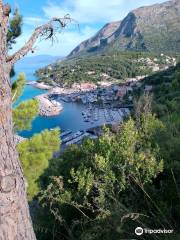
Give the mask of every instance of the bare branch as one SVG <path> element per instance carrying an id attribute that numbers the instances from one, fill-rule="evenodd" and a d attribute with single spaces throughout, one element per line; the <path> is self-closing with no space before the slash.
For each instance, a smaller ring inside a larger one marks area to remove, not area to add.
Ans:
<path id="1" fill-rule="evenodd" d="M 63 18 L 54 18 L 52 19 L 47 23 L 35 29 L 34 33 L 32 35 L 25 45 L 14 54 L 12 56 L 8 56 L 6 62 L 10 63 L 10 66 L 14 65 L 14 63 L 22 58 L 29 52 L 33 50 L 33 47 L 35 43 L 39 37 L 44 40 L 51 39 L 53 40 L 53 38 L 55 35 L 56 30 L 65 28 L 68 23 L 72 21 L 72 20 L 69 15 L 67 15 Z M 56 28 L 55 24 L 57 25 L 57 29 Z"/>

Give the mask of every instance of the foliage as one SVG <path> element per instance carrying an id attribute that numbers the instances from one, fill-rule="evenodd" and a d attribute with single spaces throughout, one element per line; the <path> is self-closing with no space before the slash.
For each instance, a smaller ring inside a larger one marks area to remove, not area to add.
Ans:
<path id="1" fill-rule="evenodd" d="M 12 101 L 15 102 L 21 95 L 25 86 L 26 80 L 25 74 L 24 73 L 20 73 L 18 76 L 17 80 L 12 83 Z"/>
<path id="2" fill-rule="evenodd" d="M 180 88 L 180 63 L 174 68 L 168 69 L 167 71 L 160 73 L 146 79 L 144 84 L 148 83 L 153 85 L 153 90 L 154 95 L 153 104 L 153 111 L 157 113 L 158 117 L 162 120 L 166 128 L 166 134 L 161 137 L 160 141 L 161 147 L 161 151 L 163 155 L 166 160 L 167 165 L 173 166 L 177 164 L 179 159 L 179 148 L 180 150 L 179 139 L 180 125 L 179 121 L 180 117 L 180 100 L 179 96 Z"/>
<path id="3" fill-rule="evenodd" d="M 179 220 L 180 216 L 179 207 L 180 197 L 179 193 L 180 177 L 180 143 L 179 139 L 180 133 L 179 121 L 180 117 L 180 100 L 179 96 L 180 88 L 180 64 L 178 63 L 176 67 L 172 67 L 165 71 L 157 73 L 145 79 L 144 84 L 152 85 L 153 89 L 153 99 L 152 104 L 153 110 L 157 115 L 159 119 L 163 122 L 165 128 L 162 134 L 157 137 L 160 153 L 164 161 L 164 170 L 162 174 L 157 178 L 152 186 L 148 186 L 148 190 L 151 197 L 163 214 L 159 212 L 159 216 L 156 214 L 156 219 L 162 222 L 162 219 L 166 219 L 166 225 L 173 225 L 175 230 L 179 228 Z M 140 194 L 139 200 L 142 207 L 145 208 L 143 201 L 140 198 Z M 173 236 L 172 235 L 171 239 L 178 239 L 178 233 L 176 232 L 177 237 Z M 143 86 L 142 88 L 141 95 L 143 92 Z"/>
<path id="4" fill-rule="evenodd" d="M 134 233 L 134 229 L 138 226 L 151 229 L 174 229 L 175 233 L 170 235 L 158 235 L 158 239 L 167 239 L 178 240 L 180 236 L 179 231 L 179 222 L 180 214 L 179 209 L 180 191 L 179 187 L 180 183 L 180 167 L 179 163 L 180 149 L 179 133 L 180 129 L 179 119 L 180 113 L 179 96 L 180 86 L 179 82 L 180 78 L 180 64 L 163 72 L 157 73 L 152 76 L 145 79 L 141 91 L 134 93 L 138 100 L 135 105 L 133 117 L 126 121 L 121 125 L 118 133 L 113 134 L 106 128 L 104 135 L 97 140 L 85 140 L 81 146 L 71 145 L 58 159 L 53 159 L 41 178 L 42 190 L 39 196 L 40 211 L 38 211 L 34 223 L 38 227 L 36 232 L 40 240 L 51 239 L 52 236 L 56 239 L 100 240 L 98 239 L 110 240 L 133 238 L 137 238 Z M 144 85 L 152 85 L 153 95 L 147 94 L 144 95 Z M 146 239 L 156 239 L 156 237 L 148 234 Z M 48 221 L 44 221 L 45 215 Z M 45 232 L 38 229 L 45 229 Z M 156 113 L 152 115 L 152 111 Z"/>
<path id="5" fill-rule="evenodd" d="M 52 235 L 52 228 L 51 224 L 55 221 L 54 230 L 56 240 L 56 233 L 60 233 L 66 237 L 61 239 L 83 239 L 84 234 L 80 229 L 80 224 L 85 230 L 94 221 L 93 227 L 111 216 L 116 201 L 119 202 L 123 193 L 131 188 L 131 180 L 137 183 L 143 188 L 146 184 L 150 182 L 163 171 L 163 163 L 159 153 L 159 149 L 155 140 L 157 132 L 163 131 L 163 126 L 161 122 L 156 119 L 154 115 L 150 114 L 146 116 L 142 114 L 141 119 L 142 124 L 138 127 L 132 118 L 123 124 L 118 134 L 114 135 L 107 129 L 105 129 L 105 134 L 96 141 L 86 139 L 80 147 L 72 146 L 66 150 L 62 156 L 58 159 L 54 159 L 50 164 L 47 170 L 41 180 L 45 189 L 40 195 L 40 202 L 46 213 L 49 211 L 48 219 L 52 219 L 48 223 L 44 223 L 49 233 L 45 236 L 41 234 L 43 240 Z M 56 177 L 50 178 L 47 176 L 54 176 Z"/>
<path id="6" fill-rule="evenodd" d="M 58 129 L 55 129 L 51 131 L 46 130 L 39 134 L 35 135 L 30 139 L 24 141 L 17 146 L 17 148 L 24 172 L 26 178 L 28 183 L 28 198 L 31 199 L 38 193 L 39 189 L 39 185 L 38 180 L 41 175 L 47 168 L 49 164 L 49 160 L 53 157 L 53 153 L 59 150 L 60 145 L 59 134 L 60 134 Z"/>
<path id="7" fill-rule="evenodd" d="M 51 157 L 44 148 L 53 142 L 52 135 L 45 145 L 36 137 L 31 145 L 25 142 L 20 152 L 20 157 L 22 156 L 23 167 L 29 183 L 29 198 L 38 197 L 38 205 L 33 219 L 38 239 L 48 240 L 52 238 L 57 239 L 97 240 L 102 239 L 113 240 L 136 237 L 133 230 L 138 226 L 153 229 L 178 229 L 180 216 L 179 207 L 179 186 L 180 182 L 179 177 L 180 173 L 179 156 L 180 143 L 179 139 L 180 123 L 179 119 L 180 113 L 179 97 L 180 85 L 180 64 L 175 67 L 171 68 L 164 72 L 157 73 L 145 79 L 141 91 L 133 93 L 139 98 L 135 105 L 133 116 L 121 125 L 118 133 L 114 134 L 108 129 L 104 128 L 104 135 L 97 140 L 86 139 L 81 146 L 72 145 L 59 157 L 48 161 Z M 180 236 L 178 230 L 174 235 L 168 236 L 164 235 L 157 238 L 166 239 L 178 240 Z M 144 88 L 147 84 L 152 86 L 153 95 L 144 94 Z M 151 235 L 146 239 L 155 239 Z M 54 141 L 57 141 L 57 136 L 55 137 Z"/>
<path id="8" fill-rule="evenodd" d="M 12 19 L 10 19 L 9 25 L 8 29 L 7 38 L 8 47 L 11 49 L 13 44 L 17 43 L 15 42 L 16 38 L 20 36 L 22 32 L 21 30 L 22 26 L 22 17 L 19 12 L 18 9 L 16 9 L 13 15 Z"/>
<path id="9" fill-rule="evenodd" d="M 38 101 L 36 100 L 27 100 L 29 101 L 22 102 L 14 109 L 13 110 L 13 119 L 14 127 L 15 131 L 21 131 L 26 129 L 30 129 L 31 128 L 31 124 L 34 118 L 37 116 L 38 112 Z"/>
<path id="10" fill-rule="evenodd" d="M 55 82 L 60 85 L 70 86 L 74 83 L 88 82 L 86 81 L 97 83 L 102 79 L 101 74 L 105 73 L 109 75 L 109 81 L 116 80 L 120 82 L 129 77 L 134 77 L 140 75 L 145 75 L 151 72 L 151 69 L 147 67 L 144 68 L 142 64 L 136 62 L 137 58 L 153 56 L 149 53 L 137 53 L 129 52 L 122 53 L 112 52 L 114 53 L 109 53 L 101 55 L 97 55 L 91 56 L 87 58 L 77 58 L 63 61 L 52 66 L 52 69 L 48 67 L 37 71 L 37 74 L 41 81 L 51 84 Z M 88 74 L 88 72 L 94 72 L 94 74 Z"/>
<path id="11" fill-rule="evenodd" d="M 109 129 L 105 129 L 104 135 L 97 140 L 86 139 L 81 146 L 72 145 L 59 157 L 51 160 L 54 151 L 58 151 L 59 141 L 59 133 L 50 132 L 46 131 L 19 145 L 18 150 L 29 186 L 28 191 L 28 196 L 30 200 L 38 196 L 38 202 L 34 219 L 35 227 L 39 240 L 58 239 L 97 240 L 101 239 L 108 240 L 116 240 L 121 238 L 134 237 L 134 229 L 138 226 L 154 229 L 164 228 L 169 229 L 178 229 L 180 213 L 179 202 L 180 167 L 179 163 L 180 149 L 179 133 L 180 127 L 179 115 L 180 67 L 179 63 L 176 67 L 171 68 L 164 72 L 157 73 L 145 79 L 141 91 L 133 93 L 138 97 L 133 116 L 122 124 L 117 134 L 112 134 Z M 153 95 L 144 95 L 144 88 L 147 84 L 152 86 Z M 158 237 L 160 239 L 179 239 L 178 231 L 175 235 Z"/>
<path id="12" fill-rule="evenodd" d="M 21 35 L 22 31 L 22 17 L 19 12 L 18 9 L 15 9 L 13 16 L 10 20 L 9 22 L 7 36 L 7 44 L 9 49 L 12 49 L 13 44 L 17 43 L 16 42 L 16 39 Z M 13 66 L 10 73 L 10 77 L 14 77 L 15 73 L 14 67 Z"/>

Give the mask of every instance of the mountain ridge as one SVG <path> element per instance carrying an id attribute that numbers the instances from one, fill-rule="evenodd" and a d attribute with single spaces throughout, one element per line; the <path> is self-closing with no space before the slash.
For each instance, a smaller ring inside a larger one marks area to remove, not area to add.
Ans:
<path id="1" fill-rule="evenodd" d="M 125 18 L 121 21 L 118 21 L 106 24 L 103 28 L 98 31 L 98 33 L 91 38 L 79 44 L 68 56 L 68 58 L 74 57 L 82 54 L 97 53 L 104 51 L 111 51 L 112 49 L 120 51 L 132 50 L 143 51 L 150 51 L 154 52 L 159 51 L 180 52 L 180 1 L 176 0 L 173 0 L 162 3 L 138 8 L 129 12 Z"/>

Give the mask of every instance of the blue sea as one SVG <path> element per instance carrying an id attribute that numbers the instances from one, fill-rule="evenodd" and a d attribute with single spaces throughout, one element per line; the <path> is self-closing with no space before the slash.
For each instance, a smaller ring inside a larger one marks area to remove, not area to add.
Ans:
<path id="1" fill-rule="evenodd" d="M 18 134 L 22 136 L 23 137 L 29 137 L 46 129 L 50 129 L 58 127 L 62 130 L 60 131 L 69 130 L 69 129 L 74 132 L 78 130 L 84 130 L 94 126 L 93 125 L 92 123 L 85 123 L 83 120 L 82 115 L 82 111 L 86 110 L 85 109 L 85 106 L 81 104 L 77 103 L 69 103 L 61 102 L 63 106 L 63 110 L 58 116 L 52 117 L 46 117 L 38 116 L 32 123 L 32 128 L 29 130 L 23 131 Z M 23 71 L 26 75 L 27 81 L 37 80 L 34 74 L 36 70 L 49 64 L 53 62 L 53 58 L 44 57 L 44 60 L 40 59 L 42 60 L 38 62 L 36 62 L 33 60 L 28 59 L 27 61 L 22 61 L 18 63 L 15 67 L 15 70 L 17 74 Z M 15 104 L 15 106 L 19 104 L 21 102 L 32 98 L 36 96 L 45 92 L 45 90 L 43 90 L 37 89 L 32 86 L 28 85 L 26 85 L 22 95 Z"/>

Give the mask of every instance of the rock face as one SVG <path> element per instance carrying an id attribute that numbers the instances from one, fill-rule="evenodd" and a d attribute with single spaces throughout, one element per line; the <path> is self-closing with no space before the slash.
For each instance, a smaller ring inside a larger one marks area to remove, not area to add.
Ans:
<path id="1" fill-rule="evenodd" d="M 77 54 L 82 51 L 95 48 L 101 45 L 102 41 L 107 39 L 111 37 L 113 34 L 119 27 L 121 23 L 121 21 L 116 21 L 118 22 L 114 22 L 106 24 L 96 35 L 89 39 L 83 42 L 79 45 L 71 52 L 69 56 L 73 56 L 73 55 Z"/>
<path id="2" fill-rule="evenodd" d="M 139 8 L 129 13 L 122 21 L 110 23 L 105 25 L 95 36 L 83 42 L 72 51 L 68 57 L 72 57 L 77 56 L 80 54 L 98 53 L 103 51 L 107 51 L 116 50 L 114 51 L 136 50 L 157 52 L 180 52 L 180 0 L 173 0 L 160 4 L 156 4 L 151 6 Z"/>

